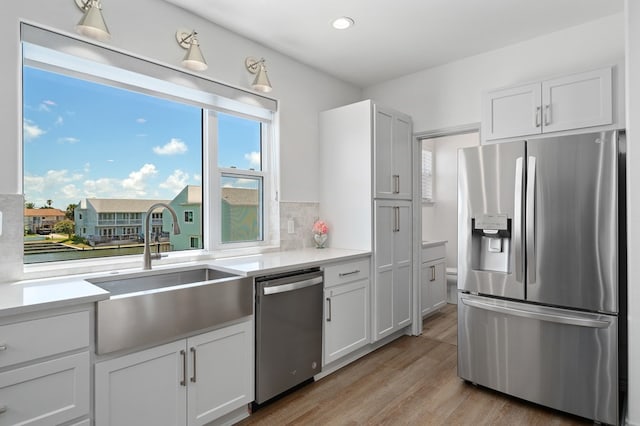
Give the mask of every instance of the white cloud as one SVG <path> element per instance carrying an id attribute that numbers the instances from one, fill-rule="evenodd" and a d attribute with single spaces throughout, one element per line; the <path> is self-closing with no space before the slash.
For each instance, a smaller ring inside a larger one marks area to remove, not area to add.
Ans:
<path id="1" fill-rule="evenodd" d="M 193 179 L 198 182 L 201 182 L 202 178 L 200 174 L 194 174 Z"/>
<path id="2" fill-rule="evenodd" d="M 147 120 L 143 118 L 137 118 L 136 121 L 137 123 L 142 124 L 146 123 Z"/>
<path id="3" fill-rule="evenodd" d="M 244 154 L 244 158 L 249 161 L 251 167 L 254 168 L 259 168 L 261 163 L 261 156 L 260 152 L 254 152 L 256 151 Z"/>
<path id="4" fill-rule="evenodd" d="M 159 155 L 169 155 L 182 154 L 186 152 L 188 148 L 184 142 L 176 138 L 172 138 L 168 143 L 161 147 L 157 146 L 153 148 L 153 152 Z"/>
<path id="5" fill-rule="evenodd" d="M 157 170 L 155 165 L 147 163 L 141 167 L 138 171 L 134 171 L 129 174 L 128 178 L 124 179 L 121 184 L 123 188 L 130 191 L 134 194 L 139 195 L 146 195 L 146 181 L 151 177 L 157 174 Z"/>
<path id="6" fill-rule="evenodd" d="M 58 116 L 55 122 L 54 121 L 54 125 L 59 126 L 63 125 L 64 121 L 63 117 L 62 116 Z"/>
<path id="7" fill-rule="evenodd" d="M 72 137 L 64 137 L 58 139 L 58 143 L 63 143 L 74 144 L 80 141 L 79 140 L 79 139 Z"/>
<path id="8" fill-rule="evenodd" d="M 241 188 L 256 189 L 257 187 L 257 180 L 255 179 L 242 178 L 238 178 L 223 185 L 223 187 L 228 188 Z"/>
<path id="9" fill-rule="evenodd" d="M 178 194 L 188 183 L 189 175 L 181 170 L 177 169 L 162 183 L 158 187 L 169 190 L 173 193 Z"/>
<path id="10" fill-rule="evenodd" d="M 55 194 L 59 188 L 74 181 L 81 179 L 81 175 L 75 174 L 70 176 L 68 170 L 64 169 L 60 170 L 48 170 L 43 176 L 33 175 L 24 175 L 24 184 L 25 192 L 30 195 L 37 194 Z"/>
<path id="11" fill-rule="evenodd" d="M 23 121 L 23 131 L 24 139 L 28 141 L 29 140 L 33 140 L 46 133 L 47 132 L 42 129 L 36 124 L 29 120 L 25 119 Z"/>
<path id="12" fill-rule="evenodd" d="M 50 100 L 44 100 L 42 103 L 48 106 L 55 106 L 57 105 L 54 101 Z"/>
<path id="13" fill-rule="evenodd" d="M 83 186 L 83 193 L 81 198 L 89 198 L 112 197 L 115 192 L 116 194 L 116 189 L 121 186 L 121 182 L 119 180 L 110 178 L 102 178 L 95 180 L 88 180 L 84 181 Z"/>

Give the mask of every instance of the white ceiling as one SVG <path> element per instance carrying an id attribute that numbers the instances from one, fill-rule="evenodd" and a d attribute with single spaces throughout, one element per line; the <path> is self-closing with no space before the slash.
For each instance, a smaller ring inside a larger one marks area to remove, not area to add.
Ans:
<path id="1" fill-rule="evenodd" d="M 166 0 L 239 34 L 360 87 L 365 87 L 472 55 L 496 49 L 511 44 L 623 11 L 623 0 L 318 0 Z M 349 15 L 356 23 L 351 29 L 341 31 L 335 30 L 330 25 L 333 18 Z"/>

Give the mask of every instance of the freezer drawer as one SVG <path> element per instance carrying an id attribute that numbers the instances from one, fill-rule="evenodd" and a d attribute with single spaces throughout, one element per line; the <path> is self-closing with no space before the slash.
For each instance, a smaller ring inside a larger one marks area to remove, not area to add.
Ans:
<path id="1" fill-rule="evenodd" d="M 461 378 L 526 400 L 605 423 L 618 424 L 618 378 L 617 317 L 613 316 L 586 313 L 494 299 L 458 293 L 458 374 Z"/>

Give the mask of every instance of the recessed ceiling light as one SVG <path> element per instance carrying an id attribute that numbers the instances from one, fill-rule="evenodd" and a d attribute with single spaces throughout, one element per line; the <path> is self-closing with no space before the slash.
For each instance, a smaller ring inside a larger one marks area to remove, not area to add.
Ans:
<path id="1" fill-rule="evenodd" d="M 343 16 L 343 17 L 336 18 L 332 23 L 333 28 L 340 30 L 347 29 L 354 25 L 354 20 L 351 18 Z"/>

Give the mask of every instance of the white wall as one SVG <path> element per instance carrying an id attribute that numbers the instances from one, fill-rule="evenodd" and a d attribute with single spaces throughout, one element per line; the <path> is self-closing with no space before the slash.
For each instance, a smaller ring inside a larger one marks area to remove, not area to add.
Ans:
<path id="1" fill-rule="evenodd" d="M 509 46 L 483 54 L 470 57 L 442 66 L 426 70 L 370 87 L 365 88 L 364 95 L 380 103 L 396 109 L 412 116 L 416 132 L 452 127 L 481 122 L 481 93 L 485 90 L 576 72 L 585 71 L 608 65 L 618 65 L 614 79 L 617 84 L 623 75 L 624 61 L 624 18 L 622 13 L 585 24 Z M 623 98 L 619 106 L 616 113 L 623 108 Z"/>
<path id="2" fill-rule="evenodd" d="M 185 53 L 175 42 L 175 33 L 178 28 L 194 28 L 198 31 L 200 43 L 210 68 L 203 73 L 212 79 L 247 89 L 253 77 L 244 68 L 245 56 L 266 57 L 269 74 L 274 90 L 268 95 L 279 100 L 280 114 L 280 128 L 281 200 L 294 201 L 317 201 L 319 197 L 318 178 L 317 112 L 362 99 L 362 90 L 306 66 L 270 49 L 236 35 L 163 1 L 153 0 L 110 0 L 104 2 L 104 16 L 113 38 L 106 44 L 158 62 L 177 66 Z M 0 128 L 2 132 L 2 156 L 0 160 L 0 193 L 21 193 L 20 149 L 19 136 L 21 129 L 18 112 L 21 107 L 19 100 L 19 18 L 62 31 L 74 33 L 74 27 L 82 15 L 73 0 L 31 0 L 4 3 L 0 19 L 0 51 L 4 55 L 0 65 Z"/>
<path id="3" fill-rule="evenodd" d="M 640 425 L 640 359 L 640 265 L 637 261 L 640 257 L 640 194 L 637 190 L 640 186 L 640 168 L 633 166 L 640 163 L 640 96 L 640 3 L 636 0 L 626 0 L 626 18 L 627 102 L 627 165 L 628 208 L 627 212 L 628 228 L 628 288 L 629 361 L 629 382 L 628 411 L 627 420 L 629 425 L 636 426 Z"/>
<path id="4" fill-rule="evenodd" d="M 422 204 L 422 234 L 423 240 L 447 240 L 446 249 L 446 255 L 447 267 L 457 267 L 457 149 L 472 146 L 476 146 L 480 143 L 479 132 L 433 138 L 424 141 L 424 145 L 431 145 L 434 161 L 434 204 Z"/>

